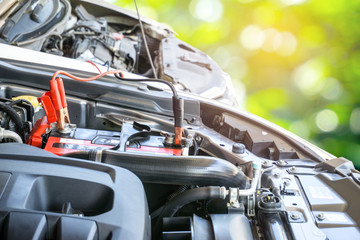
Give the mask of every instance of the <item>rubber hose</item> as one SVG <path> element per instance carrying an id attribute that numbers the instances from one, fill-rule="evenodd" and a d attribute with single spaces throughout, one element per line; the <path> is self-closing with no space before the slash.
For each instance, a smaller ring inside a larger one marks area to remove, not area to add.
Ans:
<path id="1" fill-rule="evenodd" d="M 284 240 L 293 239 L 287 236 L 291 234 L 289 233 L 286 228 L 285 223 L 282 219 L 280 213 L 274 212 L 261 212 L 259 215 L 260 225 L 264 234 L 266 240 L 270 240 L 275 239 L 280 240 Z"/>
<path id="2" fill-rule="evenodd" d="M 23 123 L 20 116 L 17 113 L 12 107 L 7 105 L 4 103 L 0 102 L 0 110 L 4 111 L 11 119 L 15 124 L 16 128 L 16 132 L 20 135 L 24 134 L 23 133 Z"/>
<path id="3" fill-rule="evenodd" d="M 0 141 L 2 141 L 4 139 L 10 139 L 14 141 L 15 142 L 19 143 L 23 143 L 23 142 L 20 136 L 16 133 L 12 131 L 3 129 L 4 128 L 0 128 Z"/>
<path id="4" fill-rule="evenodd" d="M 206 187 L 202 187 L 188 190 L 182 193 L 175 197 L 167 203 L 165 205 L 155 224 L 154 232 L 156 236 L 160 236 L 161 232 L 161 225 L 163 217 L 173 217 L 177 211 L 178 211 L 184 206 L 192 202 L 200 200 L 225 199 L 220 187 L 216 186 L 208 186 Z"/>
<path id="5" fill-rule="evenodd" d="M 125 168 L 131 171 L 140 178 L 143 182 L 180 185 L 220 186 L 246 188 L 248 184 L 248 180 L 244 173 L 231 163 L 225 160 L 217 158 L 204 156 L 174 156 L 152 155 L 138 154 L 107 150 L 103 150 L 99 160 L 95 158 L 100 156 L 92 151 L 88 152 L 80 152 L 70 153 L 62 156 L 91 160 L 101 161 L 101 162 Z"/>
<path id="6" fill-rule="evenodd" d="M 173 217 L 177 211 L 178 211 L 184 206 L 192 202 L 194 202 L 200 200 L 206 200 L 219 199 L 224 198 L 221 196 L 225 196 L 221 193 L 221 187 L 215 186 L 205 186 L 207 187 L 203 187 L 191 189 L 184 192 L 178 195 L 169 201 L 164 207 L 159 217 L 161 218 L 164 217 Z"/>

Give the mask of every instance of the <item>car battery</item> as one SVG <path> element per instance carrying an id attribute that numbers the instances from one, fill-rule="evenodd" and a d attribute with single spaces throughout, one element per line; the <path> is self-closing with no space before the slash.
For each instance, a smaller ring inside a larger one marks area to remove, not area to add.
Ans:
<path id="1" fill-rule="evenodd" d="M 117 132 L 97 130 L 80 128 L 70 128 L 70 132 L 67 134 L 59 133 L 56 131 L 52 131 L 48 134 L 43 136 L 43 142 L 45 142 L 45 150 L 53 153 L 57 155 L 61 155 L 78 151 L 86 151 L 93 150 L 110 149 L 116 147 L 120 142 L 121 132 Z"/>
<path id="2" fill-rule="evenodd" d="M 44 149 L 57 155 L 61 155 L 74 152 L 81 151 L 97 150 L 108 149 L 119 150 L 119 146 L 122 140 L 126 142 L 126 139 L 121 139 L 121 132 L 98 130 L 79 128 L 71 128 L 68 134 L 59 133 L 56 131 L 52 131 L 49 133 L 42 136 L 44 145 L 45 145 Z M 125 150 L 128 152 L 146 152 L 154 154 L 169 155 L 182 155 L 182 149 L 165 145 L 163 136 L 148 136 L 144 139 L 139 139 L 126 144 Z"/>

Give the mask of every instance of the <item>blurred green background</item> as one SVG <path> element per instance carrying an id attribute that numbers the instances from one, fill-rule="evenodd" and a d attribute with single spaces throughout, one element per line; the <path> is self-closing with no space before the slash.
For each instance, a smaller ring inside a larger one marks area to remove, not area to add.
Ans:
<path id="1" fill-rule="evenodd" d="M 271 121 L 289 130 L 337 156 L 343 156 L 354 161 L 355 165 L 360 169 L 360 78 L 360 1 L 344 0 L 205 0 L 169 0 L 165 1 L 147 0 L 137 0 L 141 14 L 170 26 L 178 35 L 177 37 L 210 55 L 232 78 L 240 107 Z M 120 0 L 111 2 L 128 9 L 135 10 L 133 0 Z"/>

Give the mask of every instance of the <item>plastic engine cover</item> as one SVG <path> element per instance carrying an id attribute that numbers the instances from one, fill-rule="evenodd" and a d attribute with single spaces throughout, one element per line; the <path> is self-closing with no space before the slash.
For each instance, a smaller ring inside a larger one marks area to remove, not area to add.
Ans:
<path id="1" fill-rule="evenodd" d="M 150 229 L 149 216 L 146 197 L 141 181 L 131 172 L 123 168 L 68 158 L 63 158 L 37 148 L 28 145 L 12 143 L 5 143 L 0 145 L 0 239 L 124 239 L 150 239 Z"/>

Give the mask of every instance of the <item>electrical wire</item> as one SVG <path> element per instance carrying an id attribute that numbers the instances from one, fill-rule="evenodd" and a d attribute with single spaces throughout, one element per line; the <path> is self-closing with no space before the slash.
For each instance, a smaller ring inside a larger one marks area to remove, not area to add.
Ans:
<path id="1" fill-rule="evenodd" d="M 176 89 L 173 84 L 167 81 L 162 79 L 150 78 L 140 79 L 128 78 L 124 78 L 123 71 L 121 70 L 114 70 L 101 73 L 93 77 L 87 78 L 81 78 L 73 75 L 67 72 L 61 70 L 57 71 L 53 74 L 52 80 L 56 79 L 58 75 L 64 75 L 69 77 L 75 80 L 85 82 L 95 80 L 100 78 L 106 75 L 114 74 L 114 76 L 118 79 L 122 81 L 135 82 L 157 82 L 165 84 L 170 87 L 174 97 L 178 97 L 178 94 Z M 95 63 L 88 61 L 90 63 L 97 67 Z"/>
<path id="2" fill-rule="evenodd" d="M 152 78 L 137 79 L 129 78 L 125 78 L 117 73 L 114 74 L 116 78 L 122 81 L 137 82 L 157 82 L 165 84 L 170 87 L 170 88 L 172 92 L 174 97 L 178 97 L 178 94 L 176 89 L 173 84 L 167 81 L 162 79 Z"/>
<path id="3" fill-rule="evenodd" d="M 136 1 L 137 0 L 134 0 L 134 2 L 138 18 L 139 24 L 140 24 L 140 28 L 142 33 L 142 37 L 144 42 L 144 44 L 149 60 L 150 64 L 154 74 L 156 80 L 158 78 L 155 69 L 150 52 L 148 46 L 144 30 L 142 22 L 140 16 Z"/>
<path id="4" fill-rule="evenodd" d="M 173 106 L 174 126 L 175 130 L 174 133 L 174 145 L 178 146 L 182 145 L 184 132 L 184 99 L 178 96 L 177 91 L 172 83 L 162 79 L 153 78 L 137 79 L 133 79 L 125 78 L 116 73 L 115 72 L 115 77 L 119 79 L 119 80 L 133 82 L 156 82 L 165 84 L 169 86 L 173 94 L 172 101 Z"/>
<path id="5" fill-rule="evenodd" d="M 152 78 L 139 79 L 135 79 L 123 78 L 125 77 L 118 75 L 120 74 L 114 74 L 116 78 L 123 81 L 136 82 L 156 82 L 165 84 L 170 87 L 171 90 L 173 94 L 172 101 L 173 106 L 174 126 L 175 129 L 174 134 L 174 145 L 178 146 L 182 145 L 184 132 L 184 99 L 178 96 L 177 91 L 173 84 L 167 81 L 162 79 Z"/>
<path id="6" fill-rule="evenodd" d="M 102 74 L 102 72 L 94 62 L 90 61 L 86 61 L 86 62 L 90 63 L 97 69 L 100 74 Z"/>
<path id="7" fill-rule="evenodd" d="M 56 79 L 58 75 L 64 75 L 69 77 L 75 80 L 85 82 L 95 80 L 100 78 L 106 75 L 114 74 L 114 76 L 118 79 L 122 81 L 135 82 L 157 82 L 165 84 L 170 87 L 174 97 L 178 97 L 178 94 L 176 89 L 173 84 L 167 81 L 162 79 L 150 78 L 140 79 L 128 78 L 124 78 L 123 71 L 121 70 L 114 70 L 101 73 L 93 77 L 87 78 L 81 78 L 73 75 L 67 72 L 60 70 L 55 72 L 52 78 L 52 81 Z M 90 63 L 97 67 L 95 63 L 88 61 Z"/>
<path id="8" fill-rule="evenodd" d="M 97 75 L 93 77 L 87 78 L 81 78 L 73 75 L 67 72 L 60 70 L 55 72 L 52 78 L 52 80 L 55 80 L 59 74 L 60 76 L 61 74 L 69 77 L 75 80 L 85 82 L 95 80 L 100 78 L 106 75 L 114 74 L 118 74 L 122 77 L 124 77 L 123 72 L 120 70 L 114 70 L 105 72 Z"/>
<path id="9" fill-rule="evenodd" d="M 110 63 L 111 62 L 107 61 L 102 65 L 107 67 L 107 71 L 109 71 L 110 67 Z"/>
<path id="10" fill-rule="evenodd" d="M 86 28 L 92 31 L 93 32 L 100 34 L 100 33 L 102 33 L 97 30 L 89 26 L 85 25 L 76 25 L 64 31 L 62 34 L 65 34 L 72 30 L 74 30 L 78 28 Z"/>

